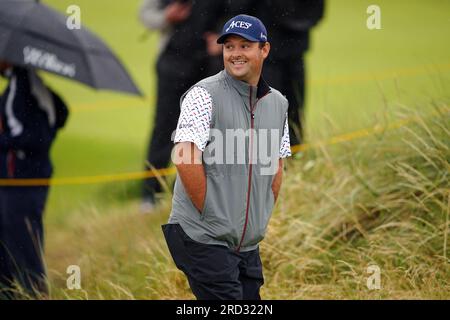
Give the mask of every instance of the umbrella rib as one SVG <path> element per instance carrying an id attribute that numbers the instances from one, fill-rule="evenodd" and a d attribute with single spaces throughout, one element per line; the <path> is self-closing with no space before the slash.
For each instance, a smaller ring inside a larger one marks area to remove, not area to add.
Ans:
<path id="1" fill-rule="evenodd" d="M 136 92 L 140 94 L 139 90 L 134 83 L 131 77 L 126 71 L 118 57 L 111 49 L 111 52 L 107 51 L 105 52 L 111 54 L 111 58 L 123 71 L 124 76 L 127 78 L 130 83 L 134 88 Z M 90 73 L 92 80 L 93 78 L 94 86 L 97 88 L 95 73 L 93 72 L 93 68 L 91 68 L 91 64 L 88 55 L 84 55 L 83 57 L 85 60 L 88 67 L 89 75 Z M 91 53 L 94 54 L 99 54 L 106 53 L 99 50 L 92 50 Z M 104 44 L 102 39 L 97 39 L 106 47 L 104 48 L 108 48 L 108 46 L 105 42 Z M 76 33 L 75 38 L 80 42 L 78 43 L 82 43 Z"/>
<path id="2" fill-rule="evenodd" d="M 93 87 L 97 88 L 97 85 L 95 79 L 94 73 L 91 66 L 88 55 L 83 53 L 83 59 L 85 60 L 87 67 L 87 69 L 92 80 L 92 83 Z"/>

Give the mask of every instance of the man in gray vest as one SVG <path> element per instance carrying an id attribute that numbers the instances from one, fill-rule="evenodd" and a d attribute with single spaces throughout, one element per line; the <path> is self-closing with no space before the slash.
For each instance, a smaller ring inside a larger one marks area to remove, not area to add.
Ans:
<path id="1" fill-rule="evenodd" d="M 162 227 L 171 254 L 177 267 L 185 273 L 194 294 L 198 299 L 260 299 L 259 290 L 264 282 L 258 244 L 264 237 L 271 214 L 280 189 L 282 177 L 282 159 L 291 155 L 287 119 L 288 102 L 278 91 L 268 86 L 261 76 L 264 60 L 269 56 L 270 46 L 265 26 L 258 18 L 246 15 L 239 15 L 227 21 L 217 42 L 223 45 L 223 57 L 225 70 L 196 84 L 181 97 L 181 111 L 174 139 L 176 144 L 172 158 L 178 172 L 175 184 L 172 209 L 168 224 Z"/>

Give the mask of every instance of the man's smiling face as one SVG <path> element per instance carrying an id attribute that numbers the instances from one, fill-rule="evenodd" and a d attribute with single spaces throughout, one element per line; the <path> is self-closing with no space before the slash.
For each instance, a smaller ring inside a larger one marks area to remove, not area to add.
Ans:
<path id="1" fill-rule="evenodd" d="M 263 63 L 270 50 L 270 46 L 267 42 L 262 45 L 258 42 L 252 42 L 240 36 L 234 35 L 230 35 L 224 40 L 223 51 L 224 65 L 227 72 L 236 79 L 243 81 L 255 86 L 258 82 L 262 69 Z"/>

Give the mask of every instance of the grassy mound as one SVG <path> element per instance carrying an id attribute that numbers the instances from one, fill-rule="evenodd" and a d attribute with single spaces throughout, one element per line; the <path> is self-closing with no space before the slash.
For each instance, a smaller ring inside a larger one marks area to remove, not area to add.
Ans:
<path id="1" fill-rule="evenodd" d="M 450 188 L 450 108 L 440 106 L 431 117 L 406 112 L 402 116 L 413 120 L 408 126 L 333 146 L 321 145 L 288 162 L 281 195 L 274 212 L 266 237 L 261 246 L 266 282 L 262 290 L 263 299 L 407 299 L 450 299 L 449 236 Z M 160 225 L 166 222 L 170 206 L 170 195 L 166 196 L 158 213 L 150 216 L 139 215 L 138 205 L 135 201 L 112 209 L 106 214 L 97 212 L 97 208 L 85 208 L 80 215 L 74 214 L 63 231 L 51 226 L 48 230 L 47 253 L 52 298 L 109 299 L 187 299 L 194 298 L 183 275 L 173 264 L 162 236 Z M 81 272 L 81 290 L 69 290 L 66 286 L 68 265 L 79 265 Z M 367 285 L 371 265 L 378 267 L 381 282 L 379 289 L 369 289 Z"/>
<path id="2" fill-rule="evenodd" d="M 434 298 L 441 299 L 450 297 L 450 276 L 448 243 L 450 200 L 450 125 L 448 113 L 438 113 L 432 118 L 424 118 L 414 114 L 415 122 L 410 126 L 380 136 L 345 144 L 333 149 L 324 147 L 312 154 L 307 154 L 305 161 L 296 161 L 289 164 L 289 175 L 285 182 L 284 196 L 271 223 L 268 239 L 263 246 L 267 280 L 265 291 L 265 298 L 302 299 L 306 298 L 363 299 L 386 298 L 390 299 L 419 298 Z M 369 265 L 375 265 L 380 269 L 381 290 L 368 290 Z"/>

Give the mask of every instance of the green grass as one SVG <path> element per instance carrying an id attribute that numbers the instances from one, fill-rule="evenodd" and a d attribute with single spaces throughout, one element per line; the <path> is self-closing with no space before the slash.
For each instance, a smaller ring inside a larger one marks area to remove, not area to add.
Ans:
<path id="1" fill-rule="evenodd" d="M 311 49 L 307 55 L 307 138 L 312 141 L 379 124 L 384 125 L 401 116 L 406 110 L 418 110 L 423 116 L 433 111 L 435 106 L 447 105 L 450 98 L 450 45 L 448 41 L 450 2 L 437 0 L 432 1 L 380 0 L 382 29 L 371 31 L 366 28 L 366 8 L 373 2 L 364 0 L 331 0 L 327 2 L 326 18 L 312 33 Z M 66 266 L 70 264 L 81 264 L 84 276 L 83 285 L 89 298 L 129 297 L 113 283 L 138 298 L 190 297 L 183 279 L 173 268 L 162 243 L 159 226 L 166 221 L 170 204 L 168 199 L 160 214 L 153 217 L 142 217 L 137 214 L 139 182 L 52 187 L 46 211 L 47 259 L 55 297 L 75 296 L 79 293 L 63 292 Z M 61 132 L 52 150 L 56 177 L 82 176 L 139 171 L 143 166 L 154 108 L 155 72 L 158 35 L 154 32 L 143 42 L 142 37 L 146 32 L 137 20 L 138 1 L 77 0 L 76 4 L 80 6 L 82 23 L 100 35 L 119 56 L 146 96 L 142 99 L 111 92 L 97 91 L 55 76 L 45 74 L 46 81 L 66 99 L 72 111 L 67 127 Z M 442 273 L 442 267 L 426 254 L 426 262 L 409 260 L 403 255 L 397 259 L 407 261 L 406 265 L 397 265 L 394 258 L 399 247 L 394 243 L 380 244 L 380 237 L 389 237 L 391 228 L 374 232 L 375 239 L 364 237 L 361 242 L 340 243 L 321 256 L 308 247 L 300 247 L 295 263 L 283 256 L 264 242 L 266 253 L 264 257 L 269 279 L 264 290 L 264 297 L 368 298 L 373 297 L 448 297 L 448 273 Z M 387 150 L 407 158 L 404 145 L 396 146 L 401 140 L 396 131 L 382 137 L 373 138 L 309 153 L 302 159 L 292 162 L 287 172 L 283 195 L 271 224 L 270 238 L 279 233 L 306 238 L 317 248 L 323 248 L 333 234 L 320 234 L 321 230 L 335 223 L 340 226 L 348 225 L 333 215 L 346 213 L 346 219 L 361 213 L 354 210 L 356 203 L 371 210 L 386 199 L 359 193 L 371 186 L 370 179 L 378 180 L 373 188 L 388 188 L 391 180 L 379 181 L 376 174 L 388 165 L 389 159 L 375 156 Z M 355 266 L 358 276 L 368 261 L 380 262 L 394 279 L 389 290 L 378 293 L 359 291 L 348 265 Z M 402 272 L 417 272 L 416 266 L 430 266 L 440 278 L 434 282 L 427 278 L 428 287 L 401 281 Z M 50 0 L 45 2 L 62 11 L 75 2 L 71 0 Z M 313 201 L 314 191 L 322 191 L 334 196 Z M 419 241 L 410 234 L 398 244 L 409 250 L 405 243 Z M 282 222 L 299 230 L 300 234 L 290 233 L 280 226 Z M 342 196 L 341 211 L 332 206 L 337 195 Z M 299 277 L 290 287 L 286 276 L 291 273 Z M 434 285 L 444 292 L 441 296 L 431 293 Z M 386 252 L 387 264 L 381 263 L 382 252 Z M 293 195 L 304 194 L 300 203 Z M 160 279 L 160 283 L 146 278 L 150 276 Z M 400 174 L 392 168 L 386 174 Z M 399 219 L 405 216 L 395 209 Z M 308 252 L 305 260 L 296 261 Z M 162 270 L 170 271 L 161 278 Z M 337 275 L 346 275 L 350 282 Z M 301 289 L 291 287 L 301 284 Z"/>
<path id="2" fill-rule="evenodd" d="M 325 145 L 305 153 L 301 159 L 288 161 L 283 186 L 265 239 L 262 243 L 261 250 L 265 279 L 262 294 L 263 299 L 450 299 L 450 250 L 448 240 L 450 233 L 450 144 L 450 110 L 449 105 L 440 107 L 441 113 L 431 117 L 405 110 L 403 118 L 416 117 L 416 121 L 406 127 L 388 131 L 383 135 L 333 146 Z M 127 206 L 110 208 L 107 216 L 94 206 L 83 210 L 86 217 L 74 216 L 67 220 L 63 231 L 53 226 L 48 229 L 47 259 L 52 287 L 51 298 L 92 299 L 193 299 L 192 294 L 182 273 L 176 269 L 164 242 L 160 227 L 166 221 L 171 197 L 167 195 L 158 211 L 152 215 L 139 215 L 138 202 L 130 201 Z M 82 290 L 67 290 L 65 269 L 70 265 L 80 265 Z M 366 285 L 368 276 L 367 267 L 374 264 L 381 270 L 381 289 L 370 291 Z"/>

